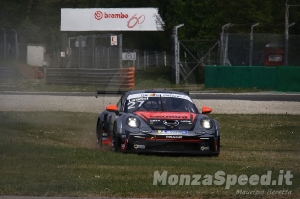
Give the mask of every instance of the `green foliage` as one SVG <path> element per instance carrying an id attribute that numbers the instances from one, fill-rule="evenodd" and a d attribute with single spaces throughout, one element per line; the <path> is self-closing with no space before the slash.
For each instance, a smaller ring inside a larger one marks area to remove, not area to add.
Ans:
<path id="1" fill-rule="evenodd" d="M 252 24 L 259 22 L 259 26 L 255 27 L 255 32 L 262 33 L 284 33 L 285 13 L 285 0 L 276 1 L 272 0 L 241 0 L 237 1 L 229 0 L 150 0 L 112 0 L 108 1 L 100 0 L 91 1 L 87 0 L 23 0 L 1 0 L 0 5 L 0 27 L 7 30 L 12 29 L 16 29 L 19 33 L 24 35 L 25 41 L 33 43 L 45 43 L 49 42 L 49 32 L 56 34 L 58 38 L 60 31 L 60 8 L 116 8 L 157 7 L 164 22 L 165 31 L 160 36 L 153 32 L 147 33 L 143 32 L 133 33 L 124 33 L 124 39 L 127 38 L 128 47 L 133 48 L 155 49 L 170 49 L 169 42 L 173 27 L 184 22 L 185 26 L 179 29 L 179 39 L 218 39 L 223 25 L 229 23 L 236 24 L 228 31 L 249 33 Z M 289 23 L 296 22 L 296 26 L 290 27 L 290 34 L 300 34 L 300 7 L 295 5 L 299 5 L 299 0 L 289 0 Z"/>
<path id="2" fill-rule="evenodd" d="M 279 1 L 265 0 L 267 1 L 255 0 L 250 1 L 246 0 L 233 1 L 231 0 L 207 0 L 203 1 L 193 0 L 179 0 L 171 1 L 163 0 L 159 5 L 159 11 L 166 25 L 165 29 L 169 35 L 170 34 L 173 26 L 183 23 L 186 24 L 180 30 L 179 39 L 214 39 L 218 38 L 220 33 L 222 30 L 222 26 L 228 23 L 236 24 L 230 28 L 230 32 L 240 32 L 249 33 L 252 24 L 259 22 L 261 25 L 256 28 L 256 32 L 271 33 L 284 33 L 285 1 Z M 299 20 L 299 8 L 294 7 L 290 7 L 290 21 Z M 287 4 L 299 4 L 299 2 L 290 0 Z"/>

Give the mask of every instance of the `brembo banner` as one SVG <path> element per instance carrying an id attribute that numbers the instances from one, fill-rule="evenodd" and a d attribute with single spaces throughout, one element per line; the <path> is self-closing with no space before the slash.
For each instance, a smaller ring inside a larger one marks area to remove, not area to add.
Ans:
<path id="1" fill-rule="evenodd" d="M 160 17 L 156 8 L 94 8 L 80 9 L 63 8 L 61 11 L 61 31 L 162 31 L 162 21 Z"/>

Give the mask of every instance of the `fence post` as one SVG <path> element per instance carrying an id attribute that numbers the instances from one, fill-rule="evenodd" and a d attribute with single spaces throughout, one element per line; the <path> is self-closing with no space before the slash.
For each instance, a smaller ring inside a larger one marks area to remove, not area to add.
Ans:
<path id="1" fill-rule="evenodd" d="M 109 64 L 110 60 L 110 48 L 107 48 L 107 67 L 109 70 L 110 66 L 109 68 L 110 64 L 109 66 L 110 62 Z"/>
<path id="2" fill-rule="evenodd" d="M 81 68 L 81 64 L 82 56 L 81 50 L 82 42 L 81 44 L 82 38 L 81 34 L 78 38 L 78 42 L 79 46 L 78 45 L 79 50 L 79 54 L 78 61 L 79 61 L 78 64 L 79 68 Z"/>
<path id="3" fill-rule="evenodd" d="M 183 26 L 185 25 L 183 24 L 179 24 L 181 25 L 178 25 L 173 28 L 173 32 L 175 41 L 174 43 L 175 47 L 175 71 L 176 85 L 178 85 L 180 81 L 180 70 L 179 66 L 180 58 L 179 48 L 180 48 L 178 40 L 178 28 L 182 27 Z"/>
<path id="4" fill-rule="evenodd" d="M 93 68 L 95 68 L 95 35 L 93 35 L 92 38 L 92 47 L 93 61 Z"/>
<path id="5" fill-rule="evenodd" d="M 223 67 L 226 63 L 227 55 L 226 56 L 227 51 L 228 33 L 228 28 L 232 26 L 232 25 L 233 24 L 230 23 L 226 24 L 222 26 L 221 41 L 221 48 L 220 48 L 221 50 L 220 55 L 221 65 L 223 65 Z M 226 30 L 226 35 L 225 33 Z"/>
<path id="6" fill-rule="evenodd" d="M 138 70 L 139 68 L 139 50 L 136 50 L 134 51 L 136 54 L 137 68 Z"/>
<path id="7" fill-rule="evenodd" d="M 18 42 L 17 37 L 17 33 L 15 29 L 12 29 L 13 32 L 14 30 L 15 36 L 15 60 L 18 60 L 18 47 L 17 40 Z"/>
<path id="8" fill-rule="evenodd" d="M 251 27 L 250 40 L 249 58 L 249 66 L 252 66 L 253 52 L 253 29 L 254 27 L 259 25 L 259 23 L 255 23 L 257 24 L 253 24 Z"/>
<path id="9" fill-rule="evenodd" d="M 156 50 L 155 51 L 155 59 L 156 67 L 158 67 L 158 54 Z"/>
<path id="10" fill-rule="evenodd" d="M 98 49 L 95 45 L 95 67 L 98 68 L 99 68 L 98 65 Z"/>
<path id="11" fill-rule="evenodd" d="M 146 52 L 146 66 L 148 69 L 149 65 L 149 52 Z"/>
<path id="12" fill-rule="evenodd" d="M 4 42 L 3 46 L 4 60 L 6 57 L 6 30 L 3 28 L 0 29 L 3 30 L 4 34 Z"/>
<path id="13" fill-rule="evenodd" d="M 133 66 L 135 69 L 136 61 L 136 51 L 134 49 L 133 52 L 135 55 L 135 59 L 132 59 Z"/>
<path id="14" fill-rule="evenodd" d="M 146 51 L 144 51 L 144 70 L 146 70 Z"/>
<path id="15" fill-rule="evenodd" d="M 119 46 L 119 67 L 122 68 L 122 34 L 119 34 L 119 42 L 118 40 Z"/>

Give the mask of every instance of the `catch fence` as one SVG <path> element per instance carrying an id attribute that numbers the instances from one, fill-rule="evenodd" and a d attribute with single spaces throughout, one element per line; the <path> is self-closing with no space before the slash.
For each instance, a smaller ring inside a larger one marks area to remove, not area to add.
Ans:
<path id="1" fill-rule="evenodd" d="M 61 66 L 64 68 L 82 68 L 105 69 L 110 69 L 128 67 L 134 67 L 139 70 L 140 69 L 145 69 L 152 66 L 169 66 L 169 56 L 167 56 L 165 52 L 138 50 L 135 49 L 131 50 L 126 49 L 126 51 L 123 51 L 122 39 L 122 35 L 105 35 L 101 34 L 95 35 L 74 37 L 70 37 L 68 42 L 68 46 L 66 56 L 68 60 L 66 66 Z M 115 39 L 115 43 L 111 40 Z"/>
<path id="2" fill-rule="evenodd" d="M 288 57 L 287 62 L 289 66 L 300 66 L 300 36 L 296 35 L 289 35 L 288 48 L 286 52 L 285 45 L 285 34 L 269 34 L 259 33 L 253 34 L 253 41 L 251 38 L 251 34 L 241 33 L 225 33 L 225 36 L 221 37 L 220 44 L 221 42 L 220 51 L 220 60 L 219 65 L 236 66 L 281 66 L 285 65 L 285 58 Z M 288 52 L 288 56 L 284 54 Z"/>

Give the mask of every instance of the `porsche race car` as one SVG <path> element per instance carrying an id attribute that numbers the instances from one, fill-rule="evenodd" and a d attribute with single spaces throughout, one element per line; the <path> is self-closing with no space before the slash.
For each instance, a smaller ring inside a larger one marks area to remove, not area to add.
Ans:
<path id="1" fill-rule="evenodd" d="M 135 90 L 124 93 L 116 105 L 112 104 L 106 106 L 106 110 L 100 113 L 98 117 L 96 129 L 97 141 L 100 147 L 106 146 L 115 151 L 142 153 L 156 153 L 201 154 L 209 154 L 217 156 L 220 152 L 220 129 L 218 121 L 207 116 L 212 110 L 210 107 L 203 106 L 200 113 L 188 94 L 182 92 L 163 90 Z"/>

